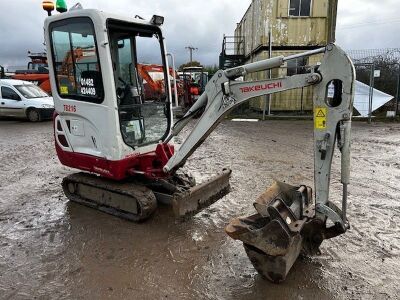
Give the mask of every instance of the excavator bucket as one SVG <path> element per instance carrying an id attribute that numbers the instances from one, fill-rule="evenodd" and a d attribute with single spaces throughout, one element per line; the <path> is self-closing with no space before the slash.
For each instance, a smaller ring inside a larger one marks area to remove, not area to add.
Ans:
<path id="1" fill-rule="evenodd" d="M 253 203 L 257 213 L 249 217 L 239 218 L 232 220 L 225 230 L 228 235 L 234 239 L 242 241 L 246 252 L 255 269 L 264 277 L 275 283 L 283 282 L 300 253 L 313 255 L 319 252 L 319 247 L 323 240 L 344 233 L 336 224 L 330 228 L 326 228 L 325 221 L 315 217 L 315 206 L 312 200 L 312 188 L 305 186 L 296 187 L 280 182 L 276 182 Z"/>
<path id="2" fill-rule="evenodd" d="M 223 197 L 224 196 L 229 193 L 230 189 L 229 181 L 231 173 L 231 169 L 224 169 L 221 173 L 200 184 L 183 191 L 174 193 L 172 200 L 172 205 L 174 213 L 176 217 L 183 218 L 194 214 L 207 207 Z"/>

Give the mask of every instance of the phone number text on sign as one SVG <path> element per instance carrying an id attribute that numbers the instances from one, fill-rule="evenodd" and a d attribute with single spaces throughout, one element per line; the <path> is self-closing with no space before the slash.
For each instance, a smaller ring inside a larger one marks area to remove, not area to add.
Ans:
<path id="1" fill-rule="evenodd" d="M 94 80 L 91 78 L 81 78 L 80 82 L 81 86 L 81 87 L 80 91 L 82 95 L 89 96 L 96 96 L 96 89 L 94 85 Z"/>

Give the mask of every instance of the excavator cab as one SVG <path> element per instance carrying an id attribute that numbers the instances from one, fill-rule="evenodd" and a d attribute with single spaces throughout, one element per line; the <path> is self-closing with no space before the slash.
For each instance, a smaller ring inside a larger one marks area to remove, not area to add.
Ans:
<path id="1" fill-rule="evenodd" d="M 171 87 L 162 30 L 163 17 L 155 16 L 149 21 L 138 18 L 122 17 L 96 10 L 75 7 L 67 12 L 47 17 L 45 24 L 45 34 L 49 64 L 49 70 L 56 114 L 54 118 L 55 146 L 61 164 L 86 172 L 71 175 L 63 179 L 63 190 L 70 200 L 134 221 L 146 220 L 155 210 L 158 202 L 171 204 L 177 217 L 192 213 L 219 199 L 229 191 L 230 170 L 223 170 L 222 174 L 196 186 L 193 178 L 185 172 L 165 172 L 164 167 L 175 152 L 174 145 L 166 140 L 172 131 Z M 163 88 L 156 93 L 149 93 L 146 89 L 150 83 L 140 68 L 146 65 L 157 65 L 157 80 Z"/>
<path id="2" fill-rule="evenodd" d="M 57 117 L 55 121 L 56 145 L 61 162 L 75 168 L 77 159 L 83 161 L 82 155 L 99 156 L 104 162 L 94 166 L 85 162 L 79 164 L 79 169 L 84 164 L 89 171 L 118 180 L 128 176 L 134 162 L 131 158 L 140 153 L 155 151 L 159 142 L 164 140 L 170 132 L 172 117 L 170 102 L 170 88 L 165 50 L 161 28 L 163 17 L 155 16 L 150 22 L 136 18 L 122 18 L 95 10 L 85 9 L 79 9 L 47 18 L 46 24 L 50 71 L 52 80 Z M 156 97 L 146 94 L 143 86 L 147 83 L 139 74 L 137 65 L 150 63 L 162 66 L 163 70 L 164 93 Z M 136 164 L 136 171 L 143 172 L 155 168 L 156 161 L 147 160 L 146 167 L 141 163 Z"/>

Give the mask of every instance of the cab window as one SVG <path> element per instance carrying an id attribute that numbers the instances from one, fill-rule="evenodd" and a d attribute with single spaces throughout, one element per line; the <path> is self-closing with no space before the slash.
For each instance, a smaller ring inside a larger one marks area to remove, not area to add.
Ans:
<path id="1" fill-rule="evenodd" d="M 134 147 L 152 144 L 164 139 L 168 134 L 170 126 L 169 97 L 169 89 L 165 58 L 164 47 L 160 30 L 155 26 L 132 24 L 110 19 L 108 23 L 109 41 L 113 67 L 121 132 L 124 142 L 129 146 Z"/>
<path id="2" fill-rule="evenodd" d="M 1 94 L 3 99 L 17 100 L 21 100 L 20 96 L 13 90 L 11 88 L 5 87 L 1 87 Z"/>
<path id="3" fill-rule="evenodd" d="M 71 19 L 52 23 L 50 27 L 52 48 L 52 54 L 58 93 L 62 98 L 66 98 L 91 102 L 96 103 L 102 103 L 104 95 L 98 52 L 93 24 L 89 18 L 74 18 L 71 22 Z"/>

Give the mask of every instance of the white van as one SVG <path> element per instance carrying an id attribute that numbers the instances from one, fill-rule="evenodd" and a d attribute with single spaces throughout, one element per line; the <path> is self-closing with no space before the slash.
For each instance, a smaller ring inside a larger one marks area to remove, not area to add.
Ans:
<path id="1" fill-rule="evenodd" d="M 36 122 L 46 119 L 51 119 L 54 111 L 54 105 L 53 98 L 36 85 L 30 82 L 11 79 L 0 79 L 0 117 L 10 117 L 27 118 L 29 121 Z"/>

